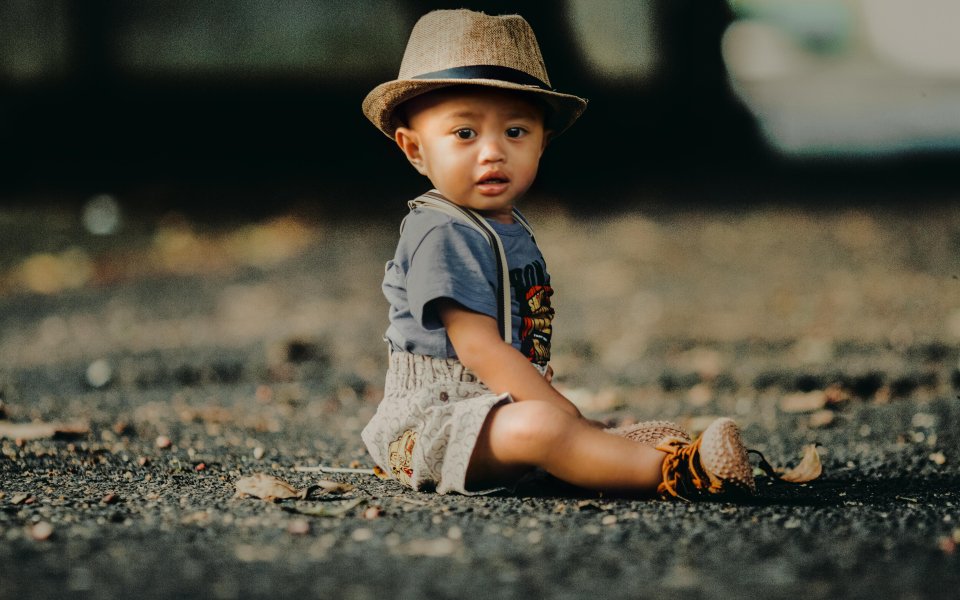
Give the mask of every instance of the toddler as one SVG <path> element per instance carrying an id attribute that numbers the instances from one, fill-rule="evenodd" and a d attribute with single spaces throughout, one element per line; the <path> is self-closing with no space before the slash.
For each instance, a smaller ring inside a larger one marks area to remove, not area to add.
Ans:
<path id="1" fill-rule="evenodd" d="M 601 491 L 693 499 L 754 492 L 752 469 L 736 425 L 729 419 L 715 420 L 695 442 L 679 426 L 658 420 L 619 430 L 604 430 L 602 424 L 589 420 L 551 384 L 550 349 L 553 316 L 551 279 L 529 224 L 515 206 L 534 180 L 544 148 L 582 115 L 587 101 L 551 88 L 534 32 L 520 15 L 492 16 L 466 10 L 439 10 L 424 15 L 412 30 L 397 79 L 375 87 L 362 102 L 365 115 L 396 143 L 414 168 L 429 179 L 434 188 L 411 202 L 394 257 L 387 265 L 382 287 L 389 304 L 389 361 L 384 398 L 361 436 L 381 471 L 413 489 L 478 494 L 510 486 L 537 467 L 570 484 Z"/>

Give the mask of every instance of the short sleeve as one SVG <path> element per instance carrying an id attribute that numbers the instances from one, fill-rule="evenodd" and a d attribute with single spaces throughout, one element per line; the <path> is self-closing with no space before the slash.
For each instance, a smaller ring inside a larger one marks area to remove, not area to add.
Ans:
<path id="1" fill-rule="evenodd" d="M 430 302 L 442 298 L 449 298 L 471 310 L 497 318 L 496 269 L 491 247 L 481 234 L 467 226 L 450 221 L 432 228 L 423 238 L 411 256 L 407 274 L 407 292 L 411 316 L 425 329 L 432 330 L 443 328 Z"/>

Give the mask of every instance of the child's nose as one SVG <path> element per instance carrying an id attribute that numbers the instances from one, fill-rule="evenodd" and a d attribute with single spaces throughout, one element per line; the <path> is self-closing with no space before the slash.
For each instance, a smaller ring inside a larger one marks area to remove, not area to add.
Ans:
<path id="1" fill-rule="evenodd" d="M 505 159 L 505 154 L 502 142 L 497 136 L 491 136 L 482 140 L 479 156 L 479 160 L 484 163 L 489 162 L 497 162 Z"/>

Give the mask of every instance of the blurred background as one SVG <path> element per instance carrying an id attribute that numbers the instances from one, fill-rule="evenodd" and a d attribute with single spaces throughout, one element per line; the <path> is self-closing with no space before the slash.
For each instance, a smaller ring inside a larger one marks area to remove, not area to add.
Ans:
<path id="1" fill-rule="evenodd" d="M 536 190 L 575 204 L 588 197 L 592 208 L 632 205 L 654 197 L 666 202 L 750 203 L 769 200 L 832 204 L 952 200 L 955 170 L 960 160 L 960 41 L 950 30 L 960 17 L 960 7 L 951 0 L 906 3 L 890 0 L 557 0 L 552 2 L 333 0 L 0 0 L 0 204 L 33 206 L 38 202 L 85 203 L 105 193 L 132 209 L 163 206 L 216 213 L 224 209 L 259 214 L 302 204 L 346 208 L 396 200 L 421 191 L 423 182 L 360 113 L 360 101 L 371 87 L 396 75 L 408 33 L 418 17 L 429 9 L 467 7 L 495 14 L 521 12 L 536 30 L 554 86 L 592 100 L 581 122 L 549 149 Z"/>
<path id="2" fill-rule="evenodd" d="M 960 209 L 956 176 L 960 163 L 960 38 L 952 33 L 960 14 L 956 0 L 565 0 L 534 2 L 389 0 L 0 0 L 0 369 L 75 360 L 82 365 L 132 354 L 218 347 L 253 348 L 302 337 L 328 350 L 345 372 L 378 386 L 386 310 L 379 288 L 384 260 L 392 254 L 405 203 L 428 185 L 360 112 L 361 100 L 372 87 L 396 76 L 410 28 L 428 9 L 466 6 L 493 14 L 521 12 L 537 33 L 554 87 L 590 98 L 590 109 L 546 152 L 538 181 L 524 203 L 550 258 L 563 320 L 554 358 L 567 372 L 601 380 L 658 381 L 669 344 L 733 344 L 715 348 L 730 364 L 744 364 L 743 342 L 756 359 L 752 372 L 732 376 L 747 385 L 766 361 L 834 368 L 837 354 L 872 343 L 898 361 L 905 348 L 960 340 Z M 875 353 L 852 370 L 879 368 Z"/>
<path id="3" fill-rule="evenodd" d="M 556 287 L 555 383 L 595 414 L 619 408 L 650 417 L 730 414 L 775 428 L 780 395 L 814 393 L 816 401 L 953 398 L 960 389 L 960 211 L 956 179 L 960 160 L 960 12 L 956 0 L 562 0 L 546 2 L 383 0 L 0 0 L 0 413 L 19 420 L 75 418 L 111 423 L 118 408 L 152 399 L 284 411 L 267 429 L 280 441 L 298 405 L 312 407 L 314 420 L 300 423 L 306 440 L 333 413 L 350 421 L 337 429 L 353 459 L 365 460 L 356 434 L 382 393 L 387 308 L 380 289 L 384 261 L 393 254 L 405 203 L 429 185 L 360 111 L 368 90 L 396 76 L 410 28 L 428 9 L 464 6 L 494 14 L 519 12 L 534 26 L 554 87 L 590 98 L 590 109 L 543 156 L 541 175 L 521 206 L 534 223 Z M 124 416 L 152 440 L 160 416 Z M 833 422 L 833 413 L 811 425 L 799 420 L 803 436 Z M 869 428 L 843 437 L 854 444 Z"/>

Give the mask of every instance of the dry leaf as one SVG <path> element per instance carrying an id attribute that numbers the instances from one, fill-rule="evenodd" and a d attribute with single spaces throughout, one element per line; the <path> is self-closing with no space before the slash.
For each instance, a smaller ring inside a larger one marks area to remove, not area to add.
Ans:
<path id="1" fill-rule="evenodd" d="M 339 482 L 328 480 L 321 480 L 316 483 L 316 487 L 320 488 L 322 494 L 342 494 L 353 490 L 354 488 L 353 484 Z"/>
<path id="2" fill-rule="evenodd" d="M 242 497 L 252 496 L 273 502 L 292 498 L 305 499 L 312 490 L 312 486 L 299 490 L 279 478 L 262 473 L 258 473 L 251 476 L 242 478 L 236 482 L 237 495 Z"/>
<path id="3" fill-rule="evenodd" d="M 795 467 L 780 475 L 781 480 L 793 483 L 805 483 L 817 479 L 822 473 L 822 464 L 818 453 L 814 444 L 810 444 L 804 447 L 804 455 L 800 463 Z"/>
<path id="4" fill-rule="evenodd" d="M 47 423 L 43 422 L 25 423 L 12 423 L 0 422 L 0 438 L 28 440 L 47 438 L 61 438 L 78 437 L 89 433 L 89 427 L 82 423 Z"/>
<path id="5" fill-rule="evenodd" d="M 792 394 L 785 396 L 781 399 L 779 404 L 780 408 L 783 412 L 789 413 L 812 412 L 824 408 L 827 403 L 828 398 L 826 393 L 821 390 L 816 390 L 809 392 Z"/>

